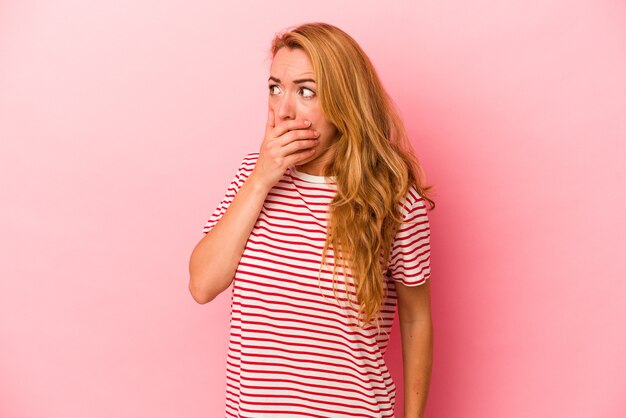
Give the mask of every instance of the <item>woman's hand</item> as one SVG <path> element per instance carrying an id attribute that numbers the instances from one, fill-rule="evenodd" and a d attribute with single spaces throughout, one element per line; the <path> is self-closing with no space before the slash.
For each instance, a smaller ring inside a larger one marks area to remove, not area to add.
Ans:
<path id="1" fill-rule="evenodd" d="M 314 148 L 319 142 L 319 132 L 311 129 L 305 129 L 310 125 L 310 121 L 300 120 L 287 120 L 274 125 L 274 112 L 269 108 L 264 139 L 260 148 L 258 159 L 250 176 L 270 189 L 279 181 L 288 167 L 306 159 L 314 154 Z"/>

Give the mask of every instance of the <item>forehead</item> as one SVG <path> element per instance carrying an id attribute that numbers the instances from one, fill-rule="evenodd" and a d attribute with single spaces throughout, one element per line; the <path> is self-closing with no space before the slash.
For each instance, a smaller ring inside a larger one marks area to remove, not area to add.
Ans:
<path id="1" fill-rule="evenodd" d="M 294 49 L 283 47 L 275 55 L 270 68 L 270 75 L 282 79 L 280 80 L 287 79 L 299 78 L 302 76 L 315 76 L 314 71 L 311 63 L 307 55 L 303 50 L 298 48 Z"/>

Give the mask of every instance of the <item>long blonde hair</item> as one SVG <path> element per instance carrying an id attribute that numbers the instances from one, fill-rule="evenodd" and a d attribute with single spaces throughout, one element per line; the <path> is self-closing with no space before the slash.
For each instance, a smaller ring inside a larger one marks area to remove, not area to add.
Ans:
<path id="1" fill-rule="evenodd" d="M 319 22 L 312 22 L 290 28 L 276 35 L 272 42 L 270 52 L 272 60 L 280 48 L 301 49 L 308 55 L 315 72 L 319 98 L 324 115 L 338 130 L 334 160 L 324 168 L 324 176 L 335 176 L 337 191 L 329 207 L 326 240 L 322 254 L 322 266 L 326 261 L 328 248 L 332 247 L 334 256 L 332 280 L 335 297 L 335 280 L 338 262 L 342 267 L 347 290 L 349 288 L 344 268 L 348 265 L 353 279 L 359 306 L 356 318 L 368 324 L 374 317 L 380 332 L 379 313 L 385 298 L 384 270 L 387 265 L 394 236 L 402 221 L 402 216 L 399 202 L 403 201 L 412 184 L 423 199 L 429 202 L 433 211 L 436 203 L 425 194 L 434 186 L 422 186 L 424 173 L 408 139 L 405 128 L 393 101 L 384 89 L 372 63 L 354 39 L 342 30 L 330 24 Z"/>

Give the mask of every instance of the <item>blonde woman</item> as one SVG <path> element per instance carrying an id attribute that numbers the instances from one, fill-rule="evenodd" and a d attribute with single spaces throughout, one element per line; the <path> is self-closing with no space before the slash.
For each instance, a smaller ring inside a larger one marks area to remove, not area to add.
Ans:
<path id="1" fill-rule="evenodd" d="M 397 390 L 383 358 L 397 304 L 403 355 L 405 417 L 422 417 L 428 393 L 432 361 L 432 330 L 429 287 L 430 267 L 430 233 L 426 205 L 435 206 L 422 182 L 423 172 L 408 141 L 406 131 L 370 60 L 352 37 L 333 25 L 318 22 L 305 24 L 277 34 L 272 43 L 268 87 L 268 112 L 264 138 L 258 152 L 246 153 L 223 199 L 203 227 L 204 236 L 194 249 L 190 259 L 190 292 L 197 303 L 208 303 L 232 284 L 230 335 L 227 362 L 226 417 L 393 417 Z"/>

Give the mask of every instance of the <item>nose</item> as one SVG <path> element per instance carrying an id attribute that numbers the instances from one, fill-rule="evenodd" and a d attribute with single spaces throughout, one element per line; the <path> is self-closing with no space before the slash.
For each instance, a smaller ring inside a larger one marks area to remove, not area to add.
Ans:
<path id="1" fill-rule="evenodd" d="M 295 119 L 295 107 L 291 97 L 289 93 L 282 95 L 278 104 L 277 112 L 277 116 L 282 120 L 291 119 Z"/>

